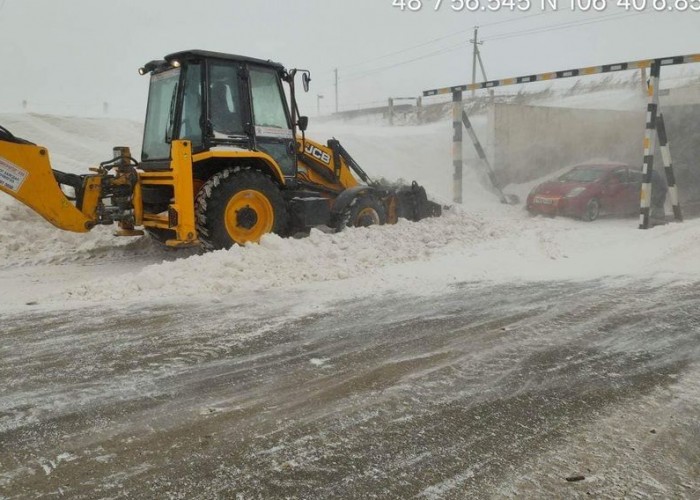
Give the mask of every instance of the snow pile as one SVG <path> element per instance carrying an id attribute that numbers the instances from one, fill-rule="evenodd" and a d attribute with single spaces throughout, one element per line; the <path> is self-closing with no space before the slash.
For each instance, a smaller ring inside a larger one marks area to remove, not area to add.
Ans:
<path id="1" fill-rule="evenodd" d="M 259 243 L 143 267 L 139 271 L 112 279 L 91 281 L 68 287 L 55 300 L 103 301 L 112 300 L 127 301 L 178 300 L 184 297 L 198 297 L 208 300 L 247 295 L 252 292 L 287 289 L 293 294 L 305 290 L 324 299 L 346 300 L 360 294 L 409 290 L 413 293 L 439 293 L 454 283 L 477 282 L 508 283 L 518 281 L 546 283 L 551 280 L 586 280 L 616 277 L 657 279 L 663 282 L 700 278 L 700 262 L 694 256 L 700 241 L 700 221 L 669 225 L 646 231 L 636 230 L 636 219 L 601 220 L 591 223 L 562 218 L 531 218 L 518 208 L 504 207 L 475 215 L 459 209 L 447 211 L 443 217 L 414 223 L 403 220 L 393 226 L 349 229 L 340 234 L 327 234 L 314 230 L 308 238 L 297 240 L 268 235 Z"/>
<path id="2" fill-rule="evenodd" d="M 413 223 L 402 221 L 392 226 L 351 229 L 335 235 L 312 230 L 310 237 L 297 240 L 268 235 L 260 243 L 202 255 L 179 251 L 166 252 L 148 238 L 113 238 L 112 229 L 99 227 L 86 235 L 61 232 L 8 196 L 0 196 L 0 257 L 3 263 L 3 290 L 24 290 L 13 294 L 13 305 L 6 300 L 3 307 L 23 307 L 27 302 L 62 306 L 68 301 L 150 301 L 197 297 L 208 300 L 255 291 L 287 289 L 293 294 L 304 289 L 314 297 L 345 298 L 372 290 L 408 290 L 428 293 L 460 282 L 481 281 L 495 282 L 599 279 L 612 276 L 661 277 L 675 280 L 700 277 L 700 261 L 694 256 L 700 242 L 700 220 L 639 231 L 636 219 L 603 219 L 590 224 L 570 219 L 530 218 L 522 207 L 503 206 L 484 186 L 479 169 L 466 166 L 464 206 L 446 211 L 444 217 Z M 327 123 L 308 136 L 318 138 L 338 136 L 353 156 L 375 178 L 415 180 L 425 185 L 430 195 L 444 201 L 451 197 L 450 123 L 418 127 L 354 127 L 339 123 Z M 27 115 L 15 117 L 14 132 L 35 140 L 36 129 L 57 131 L 48 134 L 60 156 L 72 157 L 80 172 L 101 157 L 88 162 L 80 141 L 94 140 L 100 151 L 111 149 L 96 138 L 98 121 L 77 118 L 54 124 L 46 117 Z M 137 134 L 127 122 L 122 135 Z M 512 187 L 524 196 L 529 186 Z M 137 137 L 123 141 L 123 145 L 137 143 Z M 101 126 L 106 130 L 111 126 L 106 119 Z M 33 265 L 17 270 L 18 263 Z M 18 124 L 33 133 L 27 135 Z M 97 260 L 98 266 L 84 266 Z"/>
<path id="3" fill-rule="evenodd" d="M 373 179 L 417 181 L 423 185 L 432 198 L 446 203 L 452 196 L 451 125 L 447 122 L 420 127 L 357 127 L 335 122 L 317 125 L 308 135 L 321 141 L 337 136 Z M 37 263 L 57 263 L 123 257 L 126 252 L 153 255 L 163 254 L 163 250 L 149 239 L 118 238 L 112 237 L 113 227 L 97 227 L 89 233 L 71 233 L 57 229 L 28 208 L 3 193 L 0 197 L 0 260 L 6 265 Z M 85 173 L 90 166 L 110 157 L 113 145 L 130 145 L 134 156 L 138 157 L 142 126 L 126 120 L 64 117 L 30 114 L 20 115 L 0 115 L 0 122 L 16 135 L 48 147 L 53 168 L 74 173 Z M 465 168 L 465 203 L 470 206 L 497 204 L 496 196 L 484 188 L 487 182 L 482 170 Z M 476 126 L 486 127 L 485 117 L 475 120 Z"/>
<path id="4" fill-rule="evenodd" d="M 98 301 L 113 299 L 210 295 L 214 296 L 292 286 L 305 283 L 339 280 L 360 276 L 367 276 L 377 269 L 395 264 L 429 259 L 502 234 L 485 223 L 482 217 L 458 211 L 448 211 L 442 218 L 425 220 L 415 223 L 402 220 L 391 226 L 349 229 L 341 233 L 328 234 L 313 229 L 309 237 L 301 239 L 284 239 L 272 234 L 264 237 L 260 244 L 252 244 L 149 266 L 135 274 L 123 276 L 113 280 L 88 283 L 71 290 L 66 294 L 72 298 Z"/>
<path id="5" fill-rule="evenodd" d="M 111 157 L 113 145 L 132 145 L 132 154 L 139 155 L 139 148 L 133 145 L 140 145 L 142 129 L 138 123 L 127 120 L 104 118 L 78 118 L 32 114 L 16 115 L 0 114 L 0 123 L 15 135 L 48 147 L 52 168 L 73 173 L 88 173 L 88 168 Z M 71 233 L 57 229 L 34 212 L 4 193 L 0 193 L 0 260 L 3 264 L 60 262 L 90 258 L 100 255 L 110 254 L 110 250 L 130 244 L 134 247 L 134 242 L 128 239 L 117 239 L 112 236 L 113 228 L 99 227 L 86 234 Z M 135 246 L 147 248 L 151 246 L 148 242 L 142 242 Z"/>
<path id="6" fill-rule="evenodd" d="M 120 252 L 119 248 L 129 245 L 129 249 L 144 251 L 157 251 L 149 241 L 135 242 L 126 238 L 115 238 L 112 234 L 114 228 L 98 227 L 89 233 L 73 233 L 57 229 L 28 208 L 3 193 L 0 197 L 0 261 L 5 265 L 27 263 L 52 263 L 83 260 L 99 256 L 108 257 Z"/>
<path id="7" fill-rule="evenodd" d="M 87 173 L 88 168 L 112 157 L 113 146 L 130 146 L 134 158 L 140 157 L 140 149 L 142 137 L 142 125 L 137 122 L 123 119 L 105 118 L 82 118 L 35 114 L 0 114 L 0 123 L 16 136 L 46 147 L 49 151 L 52 168 L 78 174 Z"/>

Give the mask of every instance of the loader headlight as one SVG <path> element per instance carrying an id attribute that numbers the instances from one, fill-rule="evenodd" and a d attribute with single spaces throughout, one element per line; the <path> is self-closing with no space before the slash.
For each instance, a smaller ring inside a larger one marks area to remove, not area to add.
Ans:
<path id="1" fill-rule="evenodd" d="M 574 188 L 566 194 L 565 198 L 573 198 L 579 195 L 585 191 L 585 187 L 578 187 Z"/>
<path id="2" fill-rule="evenodd" d="M 138 69 L 138 73 L 143 76 L 151 72 L 155 69 L 156 69 L 159 64 L 161 61 L 152 60 L 147 63 L 142 67 Z"/>
<path id="3" fill-rule="evenodd" d="M 171 63 L 172 67 L 177 68 L 178 68 L 182 65 L 181 64 L 178 60 L 172 60 Z"/>

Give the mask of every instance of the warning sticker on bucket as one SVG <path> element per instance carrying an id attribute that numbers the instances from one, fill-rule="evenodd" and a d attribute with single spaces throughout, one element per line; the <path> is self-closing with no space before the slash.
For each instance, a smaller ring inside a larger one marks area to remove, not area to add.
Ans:
<path id="1" fill-rule="evenodd" d="M 28 174 L 26 170 L 19 167 L 1 158 L 0 159 L 0 186 L 10 190 L 14 192 L 18 192 L 22 185 Z"/>

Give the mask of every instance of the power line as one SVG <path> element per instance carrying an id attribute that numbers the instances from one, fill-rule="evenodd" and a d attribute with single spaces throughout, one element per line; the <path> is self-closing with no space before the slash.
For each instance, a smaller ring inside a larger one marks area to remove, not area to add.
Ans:
<path id="1" fill-rule="evenodd" d="M 461 45 L 454 46 L 444 48 L 418 57 L 403 61 L 380 67 L 366 70 L 351 74 L 347 77 L 341 79 L 340 81 L 343 82 L 351 81 L 363 78 L 382 71 L 404 65 L 421 60 L 456 51 L 465 48 Z"/>
<path id="2" fill-rule="evenodd" d="M 599 16 L 593 19 L 572 21 L 548 26 L 544 26 L 513 32 L 499 34 L 489 37 L 485 37 L 487 41 L 495 41 L 502 40 L 535 34 L 575 27 L 621 19 L 624 17 L 630 17 L 638 15 L 647 14 L 654 11 L 648 11 L 644 12 L 639 12 L 631 14 L 627 12 L 613 14 L 605 16 Z"/>
<path id="3" fill-rule="evenodd" d="M 471 31 L 471 28 L 458 31 L 446 35 L 423 42 L 419 44 L 407 47 L 403 49 L 380 55 L 370 59 L 367 59 L 361 62 L 340 67 L 343 69 L 347 69 L 365 65 L 365 64 L 403 53 L 412 51 L 419 48 L 460 35 L 464 34 Z M 525 16 L 489 23 L 479 25 L 480 28 L 521 21 L 530 18 L 558 12 L 560 11 L 547 11 Z"/>
<path id="4" fill-rule="evenodd" d="M 572 21 L 513 32 L 498 34 L 491 37 L 484 37 L 488 41 L 495 41 L 537 34 L 552 31 L 621 19 L 627 17 L 649 13 L 649 12 L 629 13 L 617 13 L 605 16 L 598 16 L 597 18 Z M 415 62 L 421 60 L 452 52 L 463 48 L 461 45 L 453 46 L 440 49 L 415 58 L 387 65 L 360 71 L 340 79 L 341 82 L 347 82 L 363 78 L 376 73 Z M 482 26 L 492 26 L 514 21 L 519 20 L 518 18 L 491 23 Z M 469 30 L 464 30 L 439 38 L 444 39 Z M 551 11 L 535 14 L 527 17 L 533 17 L 552 12 Z M 413 49 L 406 49 L 392 53 L 393 54 L 402 53 Z M 421 45 L 422 46 L 432 43 L 432 41 Z M 379 57 L 381 58 L 388 57 L 388 55 Z"/>

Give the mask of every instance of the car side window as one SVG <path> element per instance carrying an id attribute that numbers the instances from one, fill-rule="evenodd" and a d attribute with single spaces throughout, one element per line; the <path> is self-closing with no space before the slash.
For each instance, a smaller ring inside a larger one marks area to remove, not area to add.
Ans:
<path id="1" fill-rule="evenodd" d="M 630 182 L 633 183 L 637 184 L 641 184 L 643 180 L 643 174 L 641 171 L 635 170 L 630 170 L 629 172 L 630 178 Z"/>
<path id="2" fill-rule="evenodd" d="M 613 172 L 610 178 L 611 182 L 622 183 L 627 183 L 628 181 L 627 174 L 627 170 L 625 169 L 621 169 Z"/>

